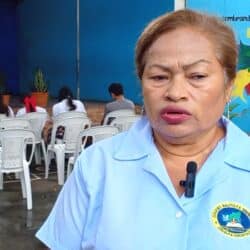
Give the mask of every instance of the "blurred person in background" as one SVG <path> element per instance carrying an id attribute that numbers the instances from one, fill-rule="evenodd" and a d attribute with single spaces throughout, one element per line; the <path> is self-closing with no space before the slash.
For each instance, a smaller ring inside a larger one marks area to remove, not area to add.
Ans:
<path id="1" fill-rule="evenodd" d="M 73 95 L 71 91 L 68 87 L 64 86 L 59 90 L 58 99 L 58 103 L 54 104 L 52 108 L 52 116 L 56 116 L 61 113 L 69 111 L 75 111 L 87 113 L 83 103 L 79 100 L 77 100 L 73 99 Z"/>
<path id="2" fill-rule="evenodd" d="M 7 117 L 14 117 L 14 113 L 12 109 L 9 105 L 5 105 L 3 101 L 3 97 L 4 96 L 0 95 L 0 114 L 5 115 Z"/>
<path id="3" fill-rule="evenodd" d="M 108 91 L 113 100 L 105 105 L 104 114 L 102 122 L 103 123 L 105 116 L 110 112 L 117 110 L 126 109 L 130 109 L 135 110 L 135 106 L 133 102 L 125 97 L 124 94 L 123 86 L 121 83 L 115 82 L 116 83 L 111 83 L 108 88 Z"/>
<path id="4" fill-rule="evenodd" d="M 31 94 L 25 94 L 22 99 L 23 107 L 17 110 L 16 117 L 22 116 L 23 115 L 27 113 L 34 112 L 47 112 L 45 108 L 41 107 L 36 105 L 36 101 L 35 97 L 30 95 Z"/>

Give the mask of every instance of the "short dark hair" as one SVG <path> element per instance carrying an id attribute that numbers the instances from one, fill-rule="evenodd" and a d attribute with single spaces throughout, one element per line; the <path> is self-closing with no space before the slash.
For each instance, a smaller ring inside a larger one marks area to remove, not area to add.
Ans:
<path id="1" fill-rule="evenodd" d="M 108 90 L 110 94 L 112 93 L 116 95 L 116 96 L 121 95 L 123 95 L 123 87 L 121 83 L 112 83 L 111 85 L 110 83 Z"/>

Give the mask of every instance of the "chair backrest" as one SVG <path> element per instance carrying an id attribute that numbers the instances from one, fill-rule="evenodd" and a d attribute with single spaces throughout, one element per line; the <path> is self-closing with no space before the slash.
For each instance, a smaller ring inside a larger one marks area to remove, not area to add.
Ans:
<path id="1" fill-rule="evenodd" d="M 0 122 L 0 129 L 26 129 L 30 130 L 31 129 L 31 125 L 29 121 L 25 119 L 21 118 L 12 117 L 10 118 L 1 119 Z"/>
<path id="2" fill-rule="evenodd" d="M 99 125 L 101 126 L 96 126 L 85 129 L 80 132 L 78 136 L 76 147 L 74 154 L 74 159 L 76 159 L 76 158 L 82 150 L 86 145 L 89 137 L 90 138 L 91 136 L 91 140 L 92 144 L 96 142 L 115 135 L 119 133 L 118 127 L 117 129 L 116 127 L 109 125 Z"/>
<path id="3" fill-rule="evenodd" d="M 0 120 L 8 118 L 9 117 L 5 114 L 0 114 Z"/>
<path id="4" fill-rule="evenodd" d="M 29 112 L 31 113 L 27 113 L 19 117 L 25 119 L 26 119 L 30 122 L 32 130 L 34 131 L 36 138 L 36 140 L 41 140 L 42 132 L 44 126 L 49 117 L 47 113 L 45 112 Z"/>
<path id="5" fill-rule="evenodd" d="M 15 172 L 19 170 L 22 171 L 23 167 L 23 160 L 27 160 L 28 164 L 30 164 L 34 153 L 35 145 L 35 136 L 33 132 L 34 131 L 23 129 L 5 129 L 0 131 L 1 156 L 1 162 L 0 167 L 2 172 L 15 171 Z M 28 145 L 32 145 L 31 152 L 29 153 L 29 157 L 30 158 L 26 159 L 27 156 L 26 153 L 26 146 Z"/>
<path id="6" fill-rule="evenodd" d="M 91 127 L 80 132 L 79 136 L 78 138 L 78 142 L 82 141 L 79 138 L 84 138 L 83 145 L 84 147 L 87 141 L 87 137 L 92 137 L 92 143 L 94 143 L 101 140 L 112 136 L 118 133 L 120 133 L 119 132 L 118 128 L 110 125 L 99 125 L 101 126 L 97 126 Z"/>
<path id="7" fill-rule="evenodd" d="M 132 109 L 119 109 L 121 110 L 116 110 L 108 113 L 105 117 L 103 123 L 105 125 L 109 125 L 114 118 L 122 116 L 135 115 L 135 111 Z"/>
<path id="8" fill-rule="evenodd" d="M 56 116 L 53 116 L 52 118 L 54 122 L 59 120 L 62 119 L 76 117 L 87 117 L 87 113 L 83 112 L 75 111 L 69 111 L 61 113 Z"/>
<path id="9" fill-rule="evenodd" d="M 62 140 L 65 145 L 65 152 L 74 152 L 79 132 L 91 126 L 91 122 L 89 118 L 85 117 L 69 117 L 71 118 L 66 118 L 58 120 L 54 122 L 51 137 L 51 146 L 53 147 L 56 142 L 56 134 L 57 128 L 61 126 L 64 127 L 64 133 L 63 138 Z"/>
<path id="10" fill-rule="evenodd" d="M 110 125 L 114 126 L 118 128 L 120 132 L 125 131 L 127 131 L 133 124 L 134 123 L 141 118 L 141 115 L 131 115 L 127 116 L 121 116 L 117 117 L 111 121 Z"/>

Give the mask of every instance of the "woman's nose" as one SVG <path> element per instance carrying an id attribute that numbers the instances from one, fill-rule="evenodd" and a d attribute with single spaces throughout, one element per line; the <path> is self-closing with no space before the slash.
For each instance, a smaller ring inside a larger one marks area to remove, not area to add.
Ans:
<path id="1" fill-rule="evenodd" d="M 165 91 L 164 96 L 169 100 L 174 101 L 178 101 L 182 99 L 186 99 L 187 97 L 187 93 L 185 83 L 185 78 L 180 76 L 174 76 L 171 80 L 166 90 Z"/>

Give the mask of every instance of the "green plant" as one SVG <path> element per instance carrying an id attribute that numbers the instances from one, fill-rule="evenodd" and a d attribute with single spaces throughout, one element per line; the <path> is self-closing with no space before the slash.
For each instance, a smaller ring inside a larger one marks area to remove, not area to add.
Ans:
<path id="1" fill-rule="evenodd" d="M 37 68 L 34 75 L 34 82 L 33 82 L 35 90 L 38 92 L 47 92 L 48 90 L 48 86 L 43 73 L 41 69 L 39 68 Z"/>

